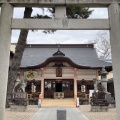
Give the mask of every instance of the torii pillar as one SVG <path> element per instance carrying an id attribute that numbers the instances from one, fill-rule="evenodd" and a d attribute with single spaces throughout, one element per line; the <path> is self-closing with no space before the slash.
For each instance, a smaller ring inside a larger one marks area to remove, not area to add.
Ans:
<path id="1" fill-rule="evenodd" d="M 7 87 L 8 75 L 9 61 L 10 53 L 11 37 L 11 22 L 13 14 L 13 6 L 9 4 L 5 3 L 7 4 L 2 4 L 1 9 L 0 24 L 0 68 L 3 68 L 1 69 L 0 70 L 0 120 L 4 120 L 5 106 L 6 97 Z"/>
<path id="2" fill-rule="evenodd" d="M 109 6 L 109 10 L 110 26 L 110 36 L 111 48 L 112 56 L 113 72 L 114 83 L 115 93 L 116 106 L 117 116 L 117 120 L 120 120 L 120 7 L 118 3 L 111 3 Z"/>

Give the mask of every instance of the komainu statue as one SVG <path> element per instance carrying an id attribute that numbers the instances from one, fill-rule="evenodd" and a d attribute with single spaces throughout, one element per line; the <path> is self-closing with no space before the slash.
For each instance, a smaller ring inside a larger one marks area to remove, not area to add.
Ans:
<path id="1" fill-rule="evenodd" d="M 27 81 L 25 80 L 23 80 L 21 81 L 18 76 L 17 79 L 15 82 L 15 84 L 13 90 L 12 96 L 10 100 L 11 101 L 11 105 L 16 105 L 27 106 L 27 95 L 25 91 L 25 89 Z"/>
<path id="2" fill-rule="evenodd" d="M 22 80 L 18 79 L 15 81 L 15 83 L 14 87 L 13 92 L 25 92 L 25 88 L 27 84 L 27 80 L 26 79 L 21 81 Z"/>
<path id="3" fill-rule="evenodd" d="M 92 94 L 92 97 L 90 103 L 92 106 L 108 106 L 109 104 L 107 100 L 106 99 L 106 95 L 104 86 L 100 83 L 102 82 L 97 82 L 97 90 L 93 92 L 95 93 Z"/>

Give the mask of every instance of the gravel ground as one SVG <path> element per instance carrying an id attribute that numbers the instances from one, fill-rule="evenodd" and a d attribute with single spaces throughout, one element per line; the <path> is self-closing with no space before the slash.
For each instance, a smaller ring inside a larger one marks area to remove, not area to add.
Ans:
<path id="1" fill-rule="evenodd" d="M 107 112 L 90 112 L 90 105 L 81 105 L 80 108 L 77 108 L 90 120 L 116 120 L 116 109 L 114 108 L 109 109 L 109 111 Z M 15 112 L 9 110 L 11 109 L 6 109 L 5 114 L 5 120 L 31 120 L 29 119 L 33 117 L 32 116 L 41 108 L 37 108 L 37 106 L 33 105 L 29 105 L 27 111 L 25 112 L 19 112 L 15 111 Z"/>
<path id="2" fill-rule="evenodd" d="M 40 109 L 36 107 L 38 106 L 32 105 L 30 105 L 27 107 L 27 111 L 25 112 L 19 112 L 15 111 L 14 113 L 14 111 L 10 111 L 10 109 L 6 109 L 5 112 L 5 120 L 30 120 L 30 118 Z"/>
<path id="3" fill-rule="evenodd" d="M 81 105 L 80 108 L 77 108 L 90 120 L 116 120 L 116 109 L 114 108 L 110 108 L 108 112 L 90 112 L 90 105 Z"/>

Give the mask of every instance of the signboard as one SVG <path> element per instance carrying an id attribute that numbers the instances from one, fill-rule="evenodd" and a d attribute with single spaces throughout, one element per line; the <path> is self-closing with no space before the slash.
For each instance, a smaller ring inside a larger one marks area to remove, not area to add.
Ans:
<path id="1" fill-rule="evenodd" d="M 38 78 L 38 72 L 36 71 L 31 71 L 33 70 L 24 72 L 24 75 L 27 80 L 32 80 Z"/>
<path id="2" fill-rule="evenodd" d="M 62 68 L 58 67 L 57 69 L 56 67 L 56 77 L 62 77 Z"/>

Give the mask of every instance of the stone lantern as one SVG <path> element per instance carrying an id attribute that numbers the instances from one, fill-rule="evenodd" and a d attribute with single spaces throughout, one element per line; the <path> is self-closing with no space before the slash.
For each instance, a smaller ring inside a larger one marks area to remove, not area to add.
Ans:
<path id="1" fill-rule="evenodd" d="M 95 78 L 93 79 L 94 87 L 94 92 L 97 91 L 97 81 L 99 81 Z"/>
<path id="2" fill-rule="evenodd" d="M 108 82 L 107 77 L 108 72 L 106 71 L 104 66 L 103 65 L 102 69 L 99 74 L 101 75 L 101 83 L 104 87 L 105 89 L 105 93 L 109 93 L 107 91 L 107 80 Z"/>

